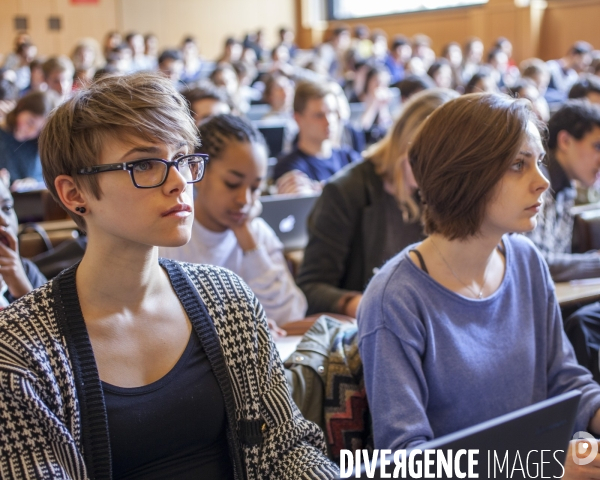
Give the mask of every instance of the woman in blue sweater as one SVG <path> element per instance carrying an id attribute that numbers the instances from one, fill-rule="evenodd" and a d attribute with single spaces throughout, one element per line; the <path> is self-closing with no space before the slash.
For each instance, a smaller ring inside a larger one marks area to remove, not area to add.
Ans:
<path id="1" fill-rule="evenodd" d="M 509 233 L 533 230 L 548 182 L 538 167 L 544 156 L 539 125 L 528 102 L 493 94 L 472 94 L 455 99 L 436 110 L 425 123 L 410 149 L 409 156 L 424 205 L 424 222 L 428 239 L 406 248 L 383 267 L 366 290 L 358 312 L 359 342 L 369 403 L 372 414 L 376 448 L 406 448 L 467 427 L 576 388 L 583 392 L 576 421 L 576 429 L 600 433 L 600 389 L 587 370 L 577 364 L 571 346 L 563 333 L 562 320 L 553 285 L 546 263 L 526 237 Z M 585 471 L 582 477 L 574 477 L 572 469 L 598 469 L 595 463 L 583 467 L 568 461 L 566 478 L 590 478 Z"/>

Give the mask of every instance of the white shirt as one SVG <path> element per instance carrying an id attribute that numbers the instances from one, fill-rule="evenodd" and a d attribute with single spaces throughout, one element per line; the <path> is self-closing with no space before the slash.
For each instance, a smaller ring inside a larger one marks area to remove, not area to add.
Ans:
<path id="1" fill-rule="evenodd" d="M 307 307 L 307 303 L 303 293 L 296 285 L 283 255 L 283 246 L 273 230 L 259 217 L 251 221 L 250 228 L 258 248 L 244 254 L 232 230 L 221 232 L 214 232 L 207 229 L 194 219 L 190 243 L 180 247 L 159 247 L 159 256 L 185 262 L 210 264 L 226 268 L 239 275 L 250 287 L 262 305 L 268 318 L 275 321 L 278 325 L 304 318 Z"/>

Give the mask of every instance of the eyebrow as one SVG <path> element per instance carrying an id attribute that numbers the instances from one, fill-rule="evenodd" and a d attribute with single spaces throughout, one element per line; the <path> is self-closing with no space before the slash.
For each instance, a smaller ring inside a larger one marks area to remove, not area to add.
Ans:
<path id="1" fill-rule="evenodd" d="M 160 148 L 154 145 L 148 145 L 144 146 L 138 146 L 134 147 L 124 154 L 121 158 L 122 159 L 134 153 L 140 153 L 157 154 L 160 152 Z M 177 144 L 177 150 L 187 145 L 187 143 L 182 141 Z"/>
<path id="2" fill-rule="evenodd" d="M 227 171 L 239 178 L 244 179 L 245 177 L 246 176 L 242 173 L 231 169 Z M 262 181 L 263 177 L 257 177 L 257 179 L 255 180 Z"/>
<path id="3" fill-rule="evenodd" d="M 519 151 L 519 154 L 528 157 L 532 157 L 534 156 L 532 152 L 528 151 Z M 544 151 L 540 153 L 539 157 L 541 157 L 545 156 L 545 152 Z"/>

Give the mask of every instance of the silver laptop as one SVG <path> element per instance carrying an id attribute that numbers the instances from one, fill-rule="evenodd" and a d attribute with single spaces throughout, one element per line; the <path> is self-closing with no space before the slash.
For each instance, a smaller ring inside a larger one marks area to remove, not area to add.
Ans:
<path id="1" fill-rule="evenodd" d="M 284 245 L 284 251 L 304 249 L 308 241 L 307 220 L 316 200 L 321 194 L 299 196 L 295 195 L 273 195 L 259 197 L 263 207 L 261 216 L 275 232 Z"/>

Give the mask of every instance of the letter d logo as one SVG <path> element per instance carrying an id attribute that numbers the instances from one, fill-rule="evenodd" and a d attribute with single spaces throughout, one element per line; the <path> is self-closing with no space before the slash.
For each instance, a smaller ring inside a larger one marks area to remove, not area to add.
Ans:
<path id="1" fill-rule="evenodd" d="M 580 431 L 575 433 L 572 440 L 588 440 L 586 441 L 581 441 L 576 443 L 576 448 L 572 450 L 572 455 L 574 463 L 580 465 L 586 465 L 592 462 L 595 458 L 598 452 L 598 441 L 589 433 Z M 587 453 L 583 458 L 576 455 L 583 455 Z"/>

